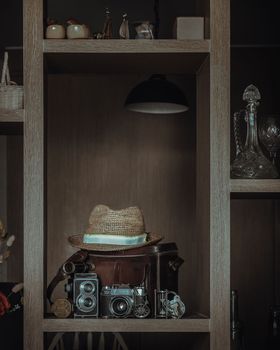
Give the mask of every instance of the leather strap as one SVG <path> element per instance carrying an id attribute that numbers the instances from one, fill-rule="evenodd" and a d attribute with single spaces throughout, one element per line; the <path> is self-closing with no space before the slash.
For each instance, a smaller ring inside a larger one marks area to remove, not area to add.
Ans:
<path id="1" fill-rule="evenodd" d="M 53 303 L 51 299 L 54 290 L 58 284 L 60 282 L 68 278 L 69 276 L 63 268 L 65 264 L 65 262 L 59 269 L 56 275 L 52 280 L 48 286 L 47 291 L 47 298 L 51 306 Z M 88 256 L 88 252 L 83 250 L 81 250 L 71 256 L 66 262 L 66 263 L 71 262 L 75 264 L 76 263 L 84 263 L 86 260 Z"/>

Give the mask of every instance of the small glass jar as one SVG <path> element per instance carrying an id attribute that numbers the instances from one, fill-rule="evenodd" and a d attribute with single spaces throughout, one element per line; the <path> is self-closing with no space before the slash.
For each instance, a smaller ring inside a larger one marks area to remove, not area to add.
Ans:
<path id="1" fill-rule="evenodd" d="M 154 39 L 153 28 L 155 27 L 148 21 L 136 21 L 138 22 L 134 22 L 134 27 L 137 33 L 135 39 Z"/>

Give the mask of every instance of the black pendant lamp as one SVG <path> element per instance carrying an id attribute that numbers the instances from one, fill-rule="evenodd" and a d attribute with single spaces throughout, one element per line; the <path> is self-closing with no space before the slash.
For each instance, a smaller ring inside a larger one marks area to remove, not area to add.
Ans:
<path id="1" fill-rule="evenodd" d="M 165 75 L 154 74 L 147 80 L 141 83 L 131 90 L 127 98 L 125 104 L 125 108 L 129 110 L 142 113 L 161 114 L 171 114 L 184 112 L 189 109 L 188 103 L 182 91 L 174 84 L 166 79 Z"/>

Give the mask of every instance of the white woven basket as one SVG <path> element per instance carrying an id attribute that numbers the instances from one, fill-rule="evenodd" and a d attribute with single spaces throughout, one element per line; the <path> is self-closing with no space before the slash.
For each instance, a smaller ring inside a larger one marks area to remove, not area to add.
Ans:
<path id="1" fill-rule="evenodd" d="M 6 52 L 5 51 L 4 60 L 0 88 L 0 109 L 3 110 L 15 110 L 22 109 L 23 107 L 23 86 L 20 86 L 10 80 L 10 76 L 8 64 L 8 53 Z"/>

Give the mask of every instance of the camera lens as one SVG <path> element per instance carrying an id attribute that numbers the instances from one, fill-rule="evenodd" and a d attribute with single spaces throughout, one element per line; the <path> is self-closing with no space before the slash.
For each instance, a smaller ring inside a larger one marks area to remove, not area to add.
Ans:
<path id="1" fill-rule="evenodd" d="M 110 306 L 111 312 L 114 316 L 119 317 L 124 317 L 129 315 L 131 311 L 131 304 L 126 298 L 122 297 L 118 297 L 113 299 L 112 298 Z"/>
<path id="2" fill-rule="evenodd" d="M 96 298 L 93 296 L 84 296 L 80 295 L 77 299 L 77 306 L 81 311 L 85 312 L 89 312 L 93 310 L 96 306 Z"/>
<path id="3" fill-rule="evenodd" d="M 75 269 L 75 266 L 73 262 L 68 262 L 64 263 L 64 264 L 62 268 L 65 274 L 66 273 L 68 275 L 74 273 Z"/>
<path id="4" fill-rule="evenodd" d="M 80 285 L 80 290 L 82 293 L 89 294 L 94 293 L 95 289 L 95 285 L 91 282 L 88 281 L 84 282 Z"/>
<path id="5" fill-rule="evenodd" d="M 93 300 L 90 298 L 85 298 L 84 301 L 84 306 L 88 308 L 92 307 L 93 303 Z"/>

